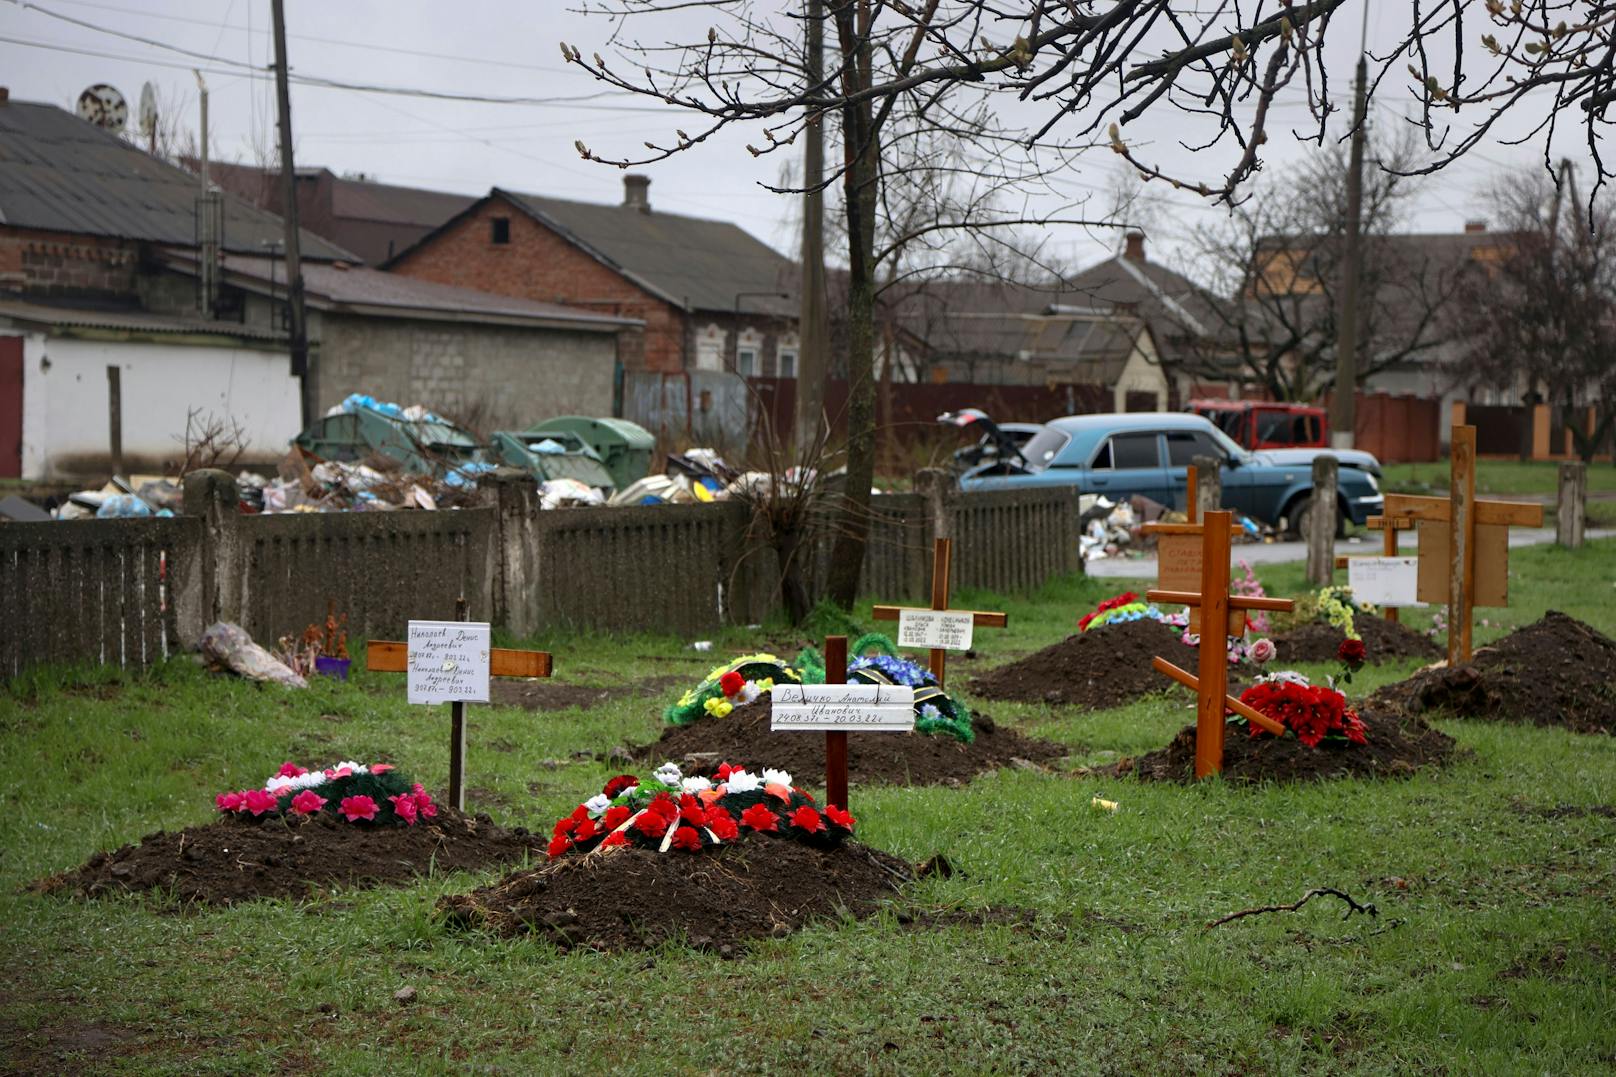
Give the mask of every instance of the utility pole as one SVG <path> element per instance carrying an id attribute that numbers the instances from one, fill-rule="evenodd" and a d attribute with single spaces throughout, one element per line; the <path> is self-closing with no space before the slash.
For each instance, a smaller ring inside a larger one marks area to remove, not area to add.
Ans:
<path id="1" fill-rule="evenodd" d="M 317 413 L 316 381 L 310 369 L 304 303 L 304 283 L 301 275 L 299 221 L 294 165 L 283 0 L 272 0 L 280 158 L 282 179 L 285 256 L 288 281 L 289 341 L 292 374 L 301 380 L 301 424 L 306 428 Z"/>
<path id="2" fill-rule="evenodd" d="M 825 385 L 829 368 L 828 305 L 824 266 L 824 131 L 821 117 L 811 117 L 807 125 L 804 164 L 803 229 L 801 248 L 802 286 L 799 325 L 799 350 L 794 417 L 794 443 L 799 456 L 815 443 L 823 416 Z M 813 92 L 823 81 L 823 0 L 806 0 L 806 68 L 808 87 Z"/>
<path id="3" fill-rule="evenodd" d="M 1355 438 L 1355 397 L 1357 390 L 1357 357 L 1360 320 L 1361 246 L 1361 224 L 1367 69 L 1365 56 L 1361 50 L 1357 67 L 1349 169 L 1347 180 L 1347 211 L 1345 243 L 1342 262 L 1341 298 L 1337 321 L 1337 366 L 1331 412 L 1332 446 L 1338 449 L 1352 449 Z"/>

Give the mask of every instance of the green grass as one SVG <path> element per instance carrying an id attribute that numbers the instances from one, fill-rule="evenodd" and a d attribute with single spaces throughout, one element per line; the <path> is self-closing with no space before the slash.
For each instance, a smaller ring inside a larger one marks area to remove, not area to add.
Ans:
<path id="1" fill-rule="evenodd" d="M 1558 463 L 1551 461 L 1481 460 L 1477 467 L 1477 489 L 1479 493 L 1499 495 L 1556 495 L 1558 488 Z M 1403 463 L 1386 465 L 1383 470 L 1382 487 L 1389 492 L 1446 495 L 1451 471 L 1447 460 L 1431 463 Z M 1589 492 L 1594 493 L 1616 493 L 1616 468 L 1607 462 L 1591 464 L 1588 468 Z"/>
<path id="2" fill-rule="evenodd" d="M 1467 752 L 1450 770 L 1398 782 L 1237 789 L 1215 782 L 1188 789 L 1009 770 L 962 788 L 854 789 L 862 839 L 914 860 L 942 850 L 961 871 L 914 887 L 907 900 L 928 907 L 1018 906 L 1038 911 L 1037 926 L 914 930 L 889 917 L 816 927 L 726 962 L 674 947 L 649 955 L 559 954 L 543 944 L 446 931 L 430 914 L 434 901 L 482 879 L 437 876 L 410 887 L 176 914 L 146 900 L 65 901 L 20 892 L 26 882 L 153 831 L 208 821 L 213 791 L 257 781 L 284 758 L 386 757 L 437 788 L 446 775 L 447 717 L 404 704 L 402 678 L 358 673 L 349 685 L 321 682 L 299 694 L 260 689 L 175 662 L 145 677 L 47 670 L 0 696 L 6 782 L 0 790 L 0 1055 L 51 1071 L 416 1073 L 485 1068 L 507 1072 L 1305 1072 L 1603 1073 L 1616 1064 L 1616 863 L 1610 852 L 1616 791 L 1616 740 L 1511 724 L 1442 722 Z M 554 714 L 474 707 L 469 762 L 473 806 L 507 823 L 543 827 L 599 785 L 606 769 L 571 755 L 653 737 L 661 700 L 639 699 Z M 1112 711 L 993 704 L 995 718 L 1073 745 L 1080 764 L 1156 748 L 1191 718 L 1186 696 L 1167 694 Z M 1513 551 L 1511 625 L 1558 607 L 1616 634 L 1616 542 L 1572 552 L 1545 547 Z M 792 641 L 776 628 L 721 636 L 711 655 L 671 638 L 547 637 L 561 678 L 589 683 L 706 670 L 725 649 Z M 979 669 L 1054 641 L 1117 581 L 1066 580 L 1031 600 L 962 593 L 959 603 L 1011 612 L 1010 629 L 978 632 Z M 1380 907 L 1380 918 L 1344 920 L 1329 901 L 1204 930 L 1205 921 L 1244 907 L 1292 901 L 1315 885 L 1336 886 Z M 1270 588 L 1300 589 L 1298 565 L 1262 569 Z M 1407 675 L 1407 666 L 1367 670 L 1355 691 Z M 1091 809 L 1094 795 L 1121 802 L 1116 814 Z M 391 996 L 410 984 L 419 1001 L 403 1008 Z"/>

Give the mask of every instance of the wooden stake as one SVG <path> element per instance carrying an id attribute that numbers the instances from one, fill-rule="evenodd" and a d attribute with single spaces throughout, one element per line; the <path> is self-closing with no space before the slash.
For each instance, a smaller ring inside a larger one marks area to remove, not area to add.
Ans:
<path id="1" fill-rule="evenodd" d="M 1450 483 L 1450 582 L 1447 611 L 1448 623 L 1448 660 L 1450 666 L 1469 661 L 1472 653 L 1471 607 L 1475 584 L 1474 524 L 1476 428 L 1472 426 L 1457 426 L 1452 429 L 1450 445 L 1451 472 Z"/>
<path id="2" fill-rule="evenodd" d="M 464 772 L 466 748 L 465 704 L 461 701 L 451 702 L 451 731 L 449 765 L 449 801 L 457 811 L 465 812 Z M 462 622 L 468 621 L 468 605 L 464 595 L 456 599 L 455 620 Z"/>
<path id="3" fill-rule="evenodd" d="M 1229 613 L 1230 551 L 1230 530 L 1232 515 L 1227 511 L 1208 511 L 1204 516 L 1200 633 L 1198 673 L 1201 689 L 1198 696 L 1195 771 L 1197 779 L 1220 772 L 1222 767 L 1225 700 L 1227 689 L 1227 640 Z"/>
<path id="4" fill-rule="evenodd" d="M 1392 521 L 1388 520 L 1383 530 L 1383 554 L 1388 557 L 1396 557 L 1398 553 L 1398 538 L 1397 531 L 1392 525 Z M 1399 611 L 1397 607 L 1389 606 L 1384 609 L 1384 616 L 1387 621 L 1394 623 L 1399 622 Z"/>
<path id="5" fill-rule="evenodd" d="M 951 586 L 951 561 L 952 541 L 948 538 L 936 538 L 934 542 L 934 559 L 932 583 L 931 608 L 938 611 L 948 611 Z M 944 685 L 946 666 L 946 650 L 933 647 L 930 651 L 930 670 L 937 679 L 939 687 Z"/>
<path id="6" fill-rule="evenodd" d="M 848 810 L 848 736 L 846 731 L 826 731 L 826 803 Z M 826 684 L 847 684 L 848 640 L 846 636 L 827 636 L 825 643 Z"/>
<path id="7" fill-rule="evenodd" d="M 1198 522 L 1199 508 L 1198 469 L 1194 464 L 1186 466 L 1186 507 L 1185 512 L 1187 523 L 1194 524 Z"/>

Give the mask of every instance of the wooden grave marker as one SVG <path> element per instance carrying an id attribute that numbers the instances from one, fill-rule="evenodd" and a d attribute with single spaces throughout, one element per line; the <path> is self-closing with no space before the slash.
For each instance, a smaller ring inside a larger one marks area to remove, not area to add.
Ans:
<path id="1" fill-rule="evenodd" d="M 1365 527 L 1383 532 L 1383 550 L 1380 559 L 1399 559 L 1399 532 L 1414 528 L 1414 521 L 1404 516 L 1377 515 L 1368 517 Z M 1399 606 L 1382 601 L 1385 619 L 1394 623 L 1399 622 Z M 1334 567 L 1351 572 L 1352 561 L 1366 559 L 1359 556 L 1343 556 L 1335 558 Z"/>
<path id="2" fill-rule="evenodd" d="M 1411 520 L 1418 525 L 1418 600 L 1447 605 L 1449 665 L 1469 661 L 1472 654 L 1472 619 L 1475 606 L 1507 607 L 1508 527 L 1515 526 L 1542 527 L 1543 513 L 1541 504 L 1476 499 L 1475 494 L 1476 427 L 1463 425 L 1452 428 L 1450 447 L 1450 493 L 1448 498 L 1394 494 L 1385 495 L 1384 516 Z"/>
<path id="3" fill-rule="evenodd" d="M 1141 533 L 1157 535 L 1158 590 L 1166 592 L 1195 592 L 1201 585 L 1203 574 L 1203 540 L 1205 521 L 1199 519 L 1196 502 L 1193 496 L 1189 502 L 1189 523 L 1146 523 Z M 1228 634 L 1243 635 L 1246 631 L 1247 614 L 1241 607 L 1230 613 Z M 1188 629 L 1191 633 L 1200 633 L 1201 612 L 1192 606 L 1190 610 Z M 1227 532 L 1230 538 L 1243 534 L 1242 529 L 1230 523 Z M 1232 512 L 1220 513 L 1225 520 L 1232 521 Z M 1194 468 L 1189 468 L 1191 489 L 1194 483 Z"/>
<path id="4" fill-rule="evenodd" d="M 449 769 L 449 801 L 457 810 L 465 811 L 464 773 L 466 746 L 465 702 L 487 702 L 489 677 L 533 678 L 551 676 L 553 658 L 548 652 L 489 647 L 487 641 L 491 626 L 467 621 L 467 601 L 462 597 L 457 602 L 454 622 L 410 621 L 410 636 L 417 640 L 430 639 L 432 644 L 412 654 L 410 642 L 371 640 L 366 645 L 366 670 L 377 672 L 406 673 L 410 678 L 411 702 L 450 702 L 451 721 Z"/>
<path id="5" fill-rule="evenodd" d="M 929 667 L 941 688 L 945 683 L 947 650 L 970 650 L 974 627 L 1007 628 L 1007 613 L 991 611 L 950 610 L 952 539 L 938 538 L 934 540 L 934 554 L 931 607 L 927 609 L 876 604 L 872 613 L 874 621 L 899 621 L 898 646 L 927 647 L 930 653 Z"/>
<path id="6" fill-rule="evenodd" d="M 1229 595 L 1232 514 L 1226 511 L 1209 511 L 1204 516 L 1201 540 L 1201 574 L 1196 591 L 1151 589 L 1146 596 L 1153 601 L 1184 604 L 1200 610 L 1202 629 L 1198 650 L 1198 675 L 1193 675 L 1159 656 L 1153 659 L 1153 668 L 1198 693 L 1195 774 L 1198 779 L 1222 770 L 1225 714 L 1230 711 L 1277 735 L 1285 735 L 1284 726 L 1227 693 L 1228 662 L 1227 649 L 1231 611 L 1261 610 L 1288 611 L 1294 606 L 1292 600 Z"/>
<path id="7" fill-rule="evenodd" d="M 911 731 L 914 725 L 913 688 L 906 686 L 847 684 L 848 637 L 828 636 L 825 642 L 826 683 L 822 685 L 778 684 L 770 691 L 772 732 L 825 731 L 826 741 L 826 803 L 848 810 L 848 730 L 899 732 Z"/>

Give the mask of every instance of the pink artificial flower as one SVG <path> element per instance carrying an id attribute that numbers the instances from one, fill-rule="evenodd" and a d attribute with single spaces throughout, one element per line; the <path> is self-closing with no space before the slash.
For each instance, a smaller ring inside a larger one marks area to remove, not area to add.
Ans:
<path id="1" fill-rule="evenodd" d="M 372 774 L 381 774 L 396 768 L 391 765 L 383 763 L 379 763 L 370 765 L 369 769 Z"/>
<path id="2" fill-rule="evenodd" d="M 439 813 L 429 794 L 417 787 L 418 791 L 412 794 L 416 806 L 421 816 L 429 818 L 434 817 Z"/>
<path id="3" fill-rule="evenodd" d="M 319 796 L 309 789 L 305 789 L 299 793 L 290 801 L 290 809 L 297 814 L 305 816 L 314 814 L 320 811 L 326 803 L 326 799 Z"/>
<path id="4" fill-rule="evenodd" d="M 340 803 L 339 808 L 340 813 L 350 822 L 356 822 L 361 820 L 374 821 L 379 807 L 371 797 L 364 795 L 357 795 L 344 798 Z"/>
<path id="5" fill-rule="evenodd" d="M 243 793 L 232 791 L 216 795 L 216 805 L 221 812 L 236 812 L 242 810 L 244 797 Z"/>
<path id="6" fill-rule="evenodd" d="M 247 790 L 243 796 L 243 808 L 255 816 L 260 816 L 267 812 L 275 810 L 278 802 L 277 796 L 263 789 Z"/>
<path id="7" fill-rule="evenodd" d="M 403 820 L 409 826 L 415 825 L 418 814 L 418 809 L 412 794 L 402 794 L 389 797 L 396 815 Z"/>
<path id="8" fill-rule="evenodd" d="M 327 777 L 332 779 L 350 776 L 353 774 L 353 769 L 344 765 L 333 770 L 326 770 Z"/>
<path id="9" fill-rule="evenodd" d="M 1273 641 L 1267 638 L 1260 638 L 1251 644 L 1248 651 L 1248 656 L 1251 661 L 1262 665 L 1275 658 L 1277 654 L 1277 648 Z"/>
<path id="10" fill-rule="evenodd" d="M 283 777 L 298 777 L 308 773 L 306 769 L 289 761 L 282 764 L 276 776 Z"/>

